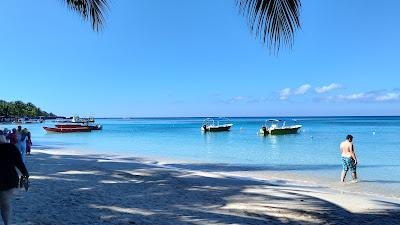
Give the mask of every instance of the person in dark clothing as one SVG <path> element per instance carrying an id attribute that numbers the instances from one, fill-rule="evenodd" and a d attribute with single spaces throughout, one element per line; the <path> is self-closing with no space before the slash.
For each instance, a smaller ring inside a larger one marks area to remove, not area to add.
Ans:
<path id="1" fill-rule="evenodd" d="M 32 142 L 31 138 L 31 134 L 28 130 L 26 144 L 26 151 L 27 155 L 30 155 L 31 153 Z"/>
<path id="2" fill-rule="evenodd" d="M 22 160 L 21 154 L 18 149 L 14 144 L 5 143 L 5 139 L 4 135 L 0 133 L 0 203 L 1 215 L 3 219 L 5 225 L 8 225 L 10 220 L 10 213 L 11 209 L 10 200 L 12 196 L 14 189 L 18 187 L 19 181 L 19 177 L 16 168 L 21 172 L 23 176 L 28 177 L 30 176 Z"/>

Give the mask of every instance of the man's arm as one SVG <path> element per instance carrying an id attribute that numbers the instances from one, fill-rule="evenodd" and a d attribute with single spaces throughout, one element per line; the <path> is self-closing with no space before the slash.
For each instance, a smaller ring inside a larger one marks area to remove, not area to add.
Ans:
<path id="1" fill-rule="evenodd" d="M 355 152 L 354 146 L 355 145 L 351 144 L 351 156 L 354 160 L 355 161 L 354 164 L 357 165 L 357 160 Z"/>

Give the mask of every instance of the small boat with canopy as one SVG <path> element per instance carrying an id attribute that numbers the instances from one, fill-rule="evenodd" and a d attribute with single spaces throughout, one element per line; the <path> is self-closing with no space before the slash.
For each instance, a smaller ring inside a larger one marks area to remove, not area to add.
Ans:
<path id="1" fill-rule="evenodd" d="M 72 119 L 64 122 L 60 122 L 55 125 L 56 128 L 61 128 L 65 129 L 70 128 L 87 128 L 91 130 L 102 130 L 102 126 L 101 124 L 97 124 L 93 123 L 95 122 L 94 118 L 84 119 L 79 118 L 78 116 L 74 116 Z"/>
<path id="2" fill-rule="evenodd" d="M 259 134 L 262 135 L 277 135 L 290 134 L 294 134 L 298 133 L 298 130 L 303 126 L 301 125 L 295 124 L 297 125 L 291 125 L 287 126 L 287 121 L 283 120 L 274 119 L 270 119 L 265 122 L 265 123 L 260 129 Z M 296 119 L 292 121 L 296 122 Z"/>
<path id="3" fill-rule="evenodd" d="M 204 132 L 216 132 L 225 131 L 229 131 L 230 129 L 233 125 L 229 120 L 225 118 L 221 118 L 215 119 L 215 120 L 211 118 L 208 118 L 204 120 L 201 129 Z"/>

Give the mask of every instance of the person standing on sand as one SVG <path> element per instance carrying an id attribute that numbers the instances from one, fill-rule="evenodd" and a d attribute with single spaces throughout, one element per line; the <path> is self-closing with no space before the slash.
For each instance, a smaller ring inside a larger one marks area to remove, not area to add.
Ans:
<path id="1" fill-rule="evenodd" d="M 9 140 L 10 143 L 16 145 L 17 145 L 18 141 L 17 138 L 17 130 L 14 128 L 13 128 L 11 133 L 6 134 L 6 139 Z"/>
<path id="2" fill-rule="evenodd" d="M 20 151 L 23 162 L 26 164 L 26 155 L 27 145 L 26 147 L 28 136 L 28 132 L 26 128 L 24 128 L 20 133 L 18 137 L 18 145 L 17 145 Z"/>
<path id="3" fill-rule="evenodd" d="M 22 128 L 23 127 L 19 126 L 18 125 L 16 133 L 17 141 L 16 147 L 21 151 L 21 145 L 20 147 L 21 141 L 22 132 Z M 23 155 L 22 157 L 24 157 Z"/>
<path id="4" fill-rule="evenodd" d="M 352 173 L 352 178 L 354 182 L 357 182 L 357 174 L 356 172 L 357 160 L 355 152 L 353 142 L 352 144 L 353 139 L 353 135 L 347 135 L 346 140 L 342 142 L 341 141 L 340 148 L 342 159 L 342 167 L 343 169 L 341 173 L 341 182 L 344 182 L 345 180 L 346 175 L 349 169 Z"/>
<path id="5" fill-rule="evenodd" d="M 27 155 L 30 155 L 31 153 L 32 142 L 31 139 L 31 134 L 28 130 L 27 134 L 26 147 L 26 151 Z"/>
<path id="6" fill-rule="evenodd" d="M 0 207 L 1 215 L 5 225 L 9 225 L 10 223 L 11 207 L 10 202 L 14 189 L 18 187 L 19 181 L 18 173 L 15 168 L 17 168 L 26 178 L 30 176 L 22 160 L 21 155 L 19 151 L 15 145 L 10 143 L 6 143 L 6 139 L 2 132 L 0 132 Z"/>

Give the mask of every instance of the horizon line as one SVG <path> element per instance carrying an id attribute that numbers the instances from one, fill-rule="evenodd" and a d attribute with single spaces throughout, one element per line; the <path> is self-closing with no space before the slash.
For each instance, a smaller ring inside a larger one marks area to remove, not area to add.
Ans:
<path id="1" fill-rule="evenodd" d="M 164 119 L 175 118 L 320 118 L 341 117 L 400 117 L 400 115 L 349 115 L 333 116 L 321 115 L 317 115 L 315 116 L 222 116 L 224 117 L 218 116 L 207 116 L 209 117 L 203 116 L 147 116 L 140 116 L 136 117 L 132 116 L 126 117 L 93 117 L 96 119 L 161 119 L 166 118 Z"/>

